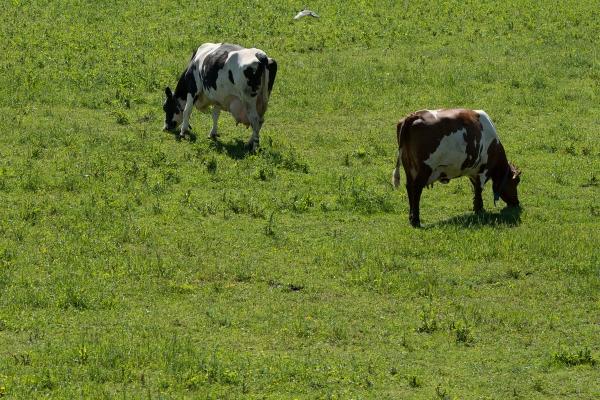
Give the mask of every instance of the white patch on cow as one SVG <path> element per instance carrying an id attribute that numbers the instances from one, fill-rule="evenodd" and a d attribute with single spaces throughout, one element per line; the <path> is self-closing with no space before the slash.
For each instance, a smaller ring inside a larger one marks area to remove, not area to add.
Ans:
<path id="1" fill-rule="evenodd" d="M 479 115 L 479 119 L 482 126 L 482 130 L 481 134 L 482 138 L 480 147 L 479 151 L 480 155 L 480 159 L 479 165 L 487 163 L 488 155 L 488 150 L 491 144 L 495 142 L 498 138 L 495 126 L 486 112 L 482 110 L 474 110 Z M 482 186 L 482 189 L 488 178 L 486 175 L 488 169 L 486 169 L 480 173 L 481 188 Z"/>
<path id="2" fill-rule="evenodd" d="M 467 157 L 466 150 L 467 144 L 463 137 L 466 133 L 466 129 L 462 128 L 443 137 L 439 145 L 436 149 L 425 162 L 432 170 L 432 172 L 426 185 L 428 185 L 438 180 L 442 174 L 446 174 L 444 179 L 452 179 L 456 177 L 464 175 L 461 167 Z"/>
<path id="3" fill-rule="evenodd" d="M 428 112 L 432 114 L 435 119 L 438 119 L 438 115 L 437 117 L 439 111 L 441 110 L 438 109 L 436 110 L 425 110 Z"/>
<path id="4" fill-rule="evenodd" d="M 483 188 L 487 180 L 486 174 L 488 170 L 486 169 L 485 169 L 478 175 L 480 182 L 480 186 L 483 190 Z"/>
<path id="5" fill-rule="evenodd" d="M 410 170 L 410 172 L 412 179 L 415 179 L 417 175 L 417 171 L 415 167 L 411 167 Z"/>

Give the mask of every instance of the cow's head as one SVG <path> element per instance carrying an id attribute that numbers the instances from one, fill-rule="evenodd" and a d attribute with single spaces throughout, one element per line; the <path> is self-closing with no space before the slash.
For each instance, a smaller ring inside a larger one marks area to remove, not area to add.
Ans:
<path id="1" fill-rule="evenodd" d="M 164 131 L 171 131 L 175 129 L 182 121 L 183 114 L 183 110 L 179 102 L 175 97 L 169 87 L 165 88 L 166 99 L 163 105 L 163 109 L 165 113 L 165 118 Z"/>
<path id="2" fill-rule="evenodd" d="M 519 206 L 517 187 L 520 182 L 521 171 L 517 169 L 517 167 L 509 163 L 509 168 L 502 180 L 493 184 L 494 188 L 494 197 L 495 201 L 500 197 L 509 207 L 515 207 Z"/>

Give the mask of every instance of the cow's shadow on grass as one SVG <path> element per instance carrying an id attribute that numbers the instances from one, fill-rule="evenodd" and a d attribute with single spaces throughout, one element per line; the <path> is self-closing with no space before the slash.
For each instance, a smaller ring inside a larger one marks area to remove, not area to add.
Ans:
<path id="1" fill-rule="evenodd" d="M 220 153 L 224 153 L 228 155 L 231 159 L 242 159 L 252 153 L 249 148 L 244 141 L 240 139 L 236 139 L 232 142 L 223 142 L 217 138 L 216 140 L 211 140 L 210 144 L 210 148 L 215 150 Z"/>
<path id="2" fill-rule="evenodd" d="M 479 213 L 469 213 L 458 216 L 426 226 L 428 228 L 451 226 L 466 228 L 475 228 L 485 226 L 494 226 L 515 227 L 520 225 L 522 209 L 521 207 L 506 207 L 499 212 L 490 212 L 486 211 Z"/>

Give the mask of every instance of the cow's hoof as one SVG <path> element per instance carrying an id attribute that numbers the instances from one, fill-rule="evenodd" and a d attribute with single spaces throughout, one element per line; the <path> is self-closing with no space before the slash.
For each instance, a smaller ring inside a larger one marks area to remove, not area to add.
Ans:
<path id="1" fill-rule="evenodd" d="M 184 137 L 190 133 L 190 131 L 188 130 L 181 130 L 178 135 L 179 139 L 181 139 L 186 138 Z"/>
<path id="2" fill-rule="evenodd" d="M 256 153 L 259 147 L 259 142 L 257 141 L 251 140 L 246 143 L 246 147 L 248 151 L 252 153 Z"/>
<path id="3" fill-rule="evenodd" d="M 415 228 L 419 228 L 421 227 L 420 220 L 416 219 L 415 221 L 415 219 L 411 219 L 410 222 L 411 226 Z"/>

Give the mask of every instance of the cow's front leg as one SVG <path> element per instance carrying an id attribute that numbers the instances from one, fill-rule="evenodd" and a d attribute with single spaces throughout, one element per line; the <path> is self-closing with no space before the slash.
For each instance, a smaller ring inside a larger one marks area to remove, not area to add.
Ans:
<path id="1" fill-rule="evenodd" d="M 260 139 L 259 134 L 261 128 L 264 121 L 262 117 L 260 117 L 256 111 L 251 109 L 249 113 L 249 118 L 251 127 L 253 132 L 251 137 L 247 143 L 247 147 L 253 152 L 256 152 L 259 147 L 259 143 Z"/>
<path id="2" fill-rule="evenodd" d="M 186 100 L 186 104 L 184 109 L 183 114 L 182 124 L 180 132 L 179 137 L 182 138 L 184 137 L 186 133 L 188 133 L 190 129 L 190 125 L 189 121 L 190 117 L 193 107 L 194 102 L 194 98 L 189 92 Z"/>
<path id="3" fill-rule="evenodd" d="M 218 136 L 218 132 L 217 129 L 218 125 L 218 121 L 221 110 L 221 108 L 215 105 L 212 110 L 212 115 L 213 125 L 211 130 L 209 134 L 209 138 L 216 140 Z"/>
<path id="4" fill-rule="evenodd" d="M 474 193 L 473 202 L 473 209 L 475 213 L 480 213 L 484 211 L 483 207 L 482 192 L 481 177 L 478 175 L 470 178 L 471 182 L 473 186 Z"/>

